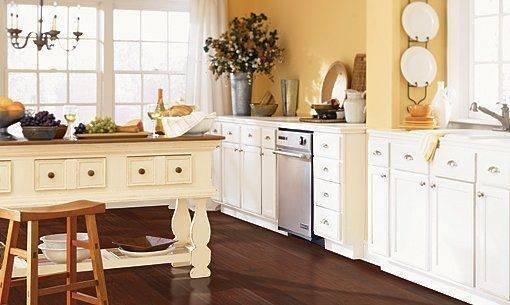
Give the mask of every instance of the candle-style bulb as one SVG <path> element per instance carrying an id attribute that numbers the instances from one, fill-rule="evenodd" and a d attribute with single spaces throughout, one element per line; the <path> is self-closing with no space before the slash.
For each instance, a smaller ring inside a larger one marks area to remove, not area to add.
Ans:
<path id="1" fill-rule="evenodd" d="M 79 32 L 80 26 L 80 17 L 77 17 L 77 19 L 76 32 Z"/>
<path id="2" fill-rule="evenodd" d="M 52 29 L 50 30 L 55 31 L 56 31 L 57 15 L 54 15 L 52 22 Z"/>
<path id="3" fill-rule="evenodd" d="M 17 13 L 16 16 L 16 21 L 15 28 L 18 29 L 19 29 L 19 17 Z"/>
<path id="4" fill-rule="evenodd" d="M 10 16 L 10 29 L 13 29 L 14 27 L 14 15 L 11 11 Z"/>

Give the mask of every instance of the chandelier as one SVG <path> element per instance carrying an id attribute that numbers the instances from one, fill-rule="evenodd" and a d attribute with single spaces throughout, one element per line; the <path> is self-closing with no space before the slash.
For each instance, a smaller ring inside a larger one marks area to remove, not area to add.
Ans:
<path id="1" fill-rule="evenodd" d="M 55 43 L 59 40 L 60 31 L 58 31 L 56 26 L 57 22 L 57 15 L 55 14 L 52 21 L 51 31 L 43 32 L 43 0 L 40 0 L 38 7 L 39 11 L 37 23 L 37 32 L 30 32 L 25 36 L 21 35 L 23 30 L 19 27 L 19 19 L 18 12 L 11 12 L 9 16 L 9 26 L 7 29 L 11 45 L 16 49 L 21 49 L 25 48 L 31 39 L 37 47 L 38 51 L 41 51 L 45 46 L 49 51 L 55 47 Z M 76 20 L 76 30 L 73 32 L 75 43 L 70 49 L 64 48 L 64 50 L 69 51 L 75 50 L 83 33 L 79 31 L 79 27 L 80 17 L 78 16 Z M 15 4 L 11 3 L 11 7 Z"/>

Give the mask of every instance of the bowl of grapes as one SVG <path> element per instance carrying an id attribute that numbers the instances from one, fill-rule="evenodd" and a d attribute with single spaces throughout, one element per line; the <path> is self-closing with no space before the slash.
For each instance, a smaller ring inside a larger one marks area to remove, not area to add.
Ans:
<path id="1" fill-rule="evenodd" d="M 50 140 L 54 139 L 56 134 L 57 130 L 60 126 L 61 121 L 55 119 L 55 116 L 47 111 L 42 111 L 33 115 L 27 114 L 21 118 L 20 122 L 22 129 L 23 134 L 26 139 L 31 141 L 35 141 Z"/>

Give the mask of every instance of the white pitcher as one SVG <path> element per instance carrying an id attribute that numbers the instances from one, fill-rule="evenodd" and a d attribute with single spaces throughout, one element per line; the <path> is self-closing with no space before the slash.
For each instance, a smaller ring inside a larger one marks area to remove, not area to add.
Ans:
<path id="1" fill-rule="evenodd" d="M 437 91 L 435 96 L 431 104 L 433 108 L 433 114 L 437 122 L 439 128 L 447 128 L 451 117 L 452 107 L 448 90 L 445 86 L 444 81 L 439 81 L 437 87 Z"/>
<path id="2" fill-rule="evenodd" d="M 345 114 L 345 118 L 347 123 L 365 123 L 366 119 L 366 101 L 365 97 L 367 92 L 361 92 L 354 90 L 350 89 L 346 90 L 347 98 L 344 103 Z"/>

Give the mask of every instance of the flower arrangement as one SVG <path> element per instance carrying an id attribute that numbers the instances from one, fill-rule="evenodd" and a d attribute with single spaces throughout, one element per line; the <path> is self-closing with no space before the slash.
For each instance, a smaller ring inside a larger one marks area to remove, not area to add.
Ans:
<path id="1" fill-rule="evenodd" d="M 279 39 L 277 30 L 270 31 L 266 21 L 268 20 L 267 15 L 251 13 L 249 16 L 233 19 L 229 24 L 228 30 L 216 39 L 210 37 L 205 41 L 204 51 L 209 54 L 210 61 L 209 68 L 217 79 L 223 75 L 229 76 L 232 73 L 247 73 L 250 80 L 254 73 L 266 74 L 272 81 L 271 71 L 276 64 L 282 61 L 283 55 L 283 49 L 278 46 Z"/>

